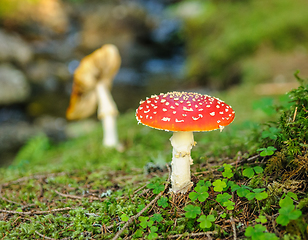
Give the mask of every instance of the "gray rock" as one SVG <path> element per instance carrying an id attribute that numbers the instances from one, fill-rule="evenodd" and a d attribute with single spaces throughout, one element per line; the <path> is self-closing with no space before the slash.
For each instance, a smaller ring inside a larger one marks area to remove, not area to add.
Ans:
<path id="1" fill-rule="evenodd" d="M 8 33 L 5 31 L 0 29 L 0 60 L 1 62 L 6 61 L 12 61 L 12 60 L 22 64 L 28 63 L 31 59 L 33 54 L 30 46 L 16 34 L 13 35 Z"/>
<path id="2" fill-rule="evenodd" d="M 21 102 L 25 100 L 29 97 L 30 93 L 30 87 L 23 73 L 12 66 L 7 64 L 2 64 L 4 65 L 0 65 L 0 105 L 6 105 L 14 103 Z"/>

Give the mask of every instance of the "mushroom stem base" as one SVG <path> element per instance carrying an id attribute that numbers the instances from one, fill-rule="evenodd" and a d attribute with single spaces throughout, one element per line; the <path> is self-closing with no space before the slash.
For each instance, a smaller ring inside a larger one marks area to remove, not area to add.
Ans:
<path id="1" fill-rule="evenodd" d="M 186 193 L 190 188 L 192 186 L 190 170 L 190 165 L 194 163 L 190 155 L 191 149 L 194 144 L 193 132 L 174 132 L 172 137 L 170 139 L 171 143 L 173 147 L 172 168 L 171 180 L 172 186 L 171 191 L 175 193 Z"/>
<path id="2" fill-rule="evenodd" d="M 109 147 L 117 147 L 119 143 L 118 138 L 116 122 L 116 116 L 111 115 L 107 115 L 102 119 L 103 131 L 104 129 L 103 145 Z"/>

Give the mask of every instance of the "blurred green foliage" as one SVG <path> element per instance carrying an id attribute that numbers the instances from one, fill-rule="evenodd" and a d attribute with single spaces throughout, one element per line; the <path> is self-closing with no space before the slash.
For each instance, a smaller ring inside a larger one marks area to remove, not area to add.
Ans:
<path id="1" fill-rule="evenodd" d="M 209 1 L 197 0 L 191 1 L 185 0 L 172 7 L 171 12 L 180 17 L 184 20 L 183 38 L 185 39 L 188 58 L 187 61 L 187 71 L 190 79 L 214 88 L 226 88 L 231 84 L 239 82 L 243 75 L 242 62 L 259 48 L 265 45 L 279 51 L 286 51 L 294 49 L 299 46 L 307 47 L 308 39 L 308 13 L 307 15 L 308 2 L 304 0 L 293 1 L 285 0 L 260 1 L 258 0 L 236 1 Z M 248 72 L 251 76 L 249 77 L 256 77 Z"/>

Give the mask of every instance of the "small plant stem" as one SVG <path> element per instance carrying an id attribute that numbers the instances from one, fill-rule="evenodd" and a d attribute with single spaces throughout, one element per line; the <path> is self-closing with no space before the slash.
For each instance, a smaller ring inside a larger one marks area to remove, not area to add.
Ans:
<path id="1" fill-rule="evenodd" d="M 56 193 L 61 196 L 73 199 L 78 199 L 82 200 L 80 199 L 84 199 L 87 197 L 85 197 L 74 195 L 67 194 L 61 193 L 56 190 L 54 190 L 55 192 Z M 94 200 L 102 200 L 103 198 L 94 197 L 90 197 L 87 199 Z"/>
<path id="2" fill-rule="evenodd" d="M 56 239 L 48 237 L 40 233 L 36 230 L 35 229 L 35 233 L 41 237 L 45 239 L 52 240 L 56 240 Z"/>
<path id="3" fill-rule="evenodd" d="M 230 217 L 233 233 L 233 239 L 236 240 L 237 240 L 236 228 L 235 223 L 235 222 L 232 216 Z"/>
<path id="4" fill-rule="evenodd" d="M 294 122 L 297 114 L 297 111 L 298 107 L 296 107 L 295 110 L 293 118 L 293 122 Z"/>
<path id="5" fill-rule="evenodd" d="M 16 211 L 4 210 L 0 209 L 0 212 L 5 213 L 13 214 L 24 215 L 40 215 L 47 214 L 52 212 L 56 212 L 67 211 L 75 208 L 67 207 L 65 208 L 60 208 L 47 211 L 37 211 L 21 212 Z"/>
<path id="6" fill-rule="evenodd" d="M 210 234 L 214 234 L 218 233 L 216 231 L 212 231 L 212 232 L 209 231 L 207 232 L 192 233 L 187 235 L 185 233 L 181 234 L 171 235 L 166 237 L 162 236 L 158 236 L 158 239 L 175 239 L 173 238 L 179 239 L 184 236 L 191 237 L 198 237 L 206 235 L 207 237 L 207 239 L 213 239 L 210 236 Z"/>

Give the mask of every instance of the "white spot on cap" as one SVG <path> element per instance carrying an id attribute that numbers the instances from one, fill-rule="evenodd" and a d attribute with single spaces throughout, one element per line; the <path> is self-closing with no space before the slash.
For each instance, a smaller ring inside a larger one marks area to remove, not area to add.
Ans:
<path id="1" fill-rule="evenodd" d="M 165 105 L 169 105 L 171 103 L 167 102 L 166 101 Z"/>
<path id="2" fill-rule="evenodd" d="M 168 110 L 164 108 L 162 110 L 165 112 Z"/>
<path id="3" fill-rule="evenodd" d="M 211 112 L 210 115 L 213 116 L 215 115 L 215 112 Z"/>
<path id="4" fill-rule="evenodd" d="M 143 112 L 146 113 L 150 112 L 150 108 L 149 110 Z"/>
<path id="5" fill-rule="evenodd" d="M 176 114 L 176 111 L 173 111 L 173 114 Z"/>
<path id="6" fill-rule="evenodd" d="M 206 105 L 207 108 L 212 107 L 210 105 Z"/>
<path id="7" fill-rule="evenodd" d="M 227 112 L 230 110 L 227 108 L 224 110 Z"/>
<path id="8" fill-rule="evenodd" d="M 193 111 L 193 109 L 191 108 L 188 109 L 188 108 L 184 106 L 183 109 L 185 111 Z"/>
<path id="9" fill-rule="evenodd" d="M 175 119 L 175 122 L 184 122 L 184 120 L 181 120 Z"/>
<path id="10" fill-rule="evenodd" d="M 218 105 L 216 105 L 216 108 L 220 108 L 220 106 Z"/>
<path id="11" fill-rule="evenodd" d="M 171 109 L 175 109 L 175 107 L 174 106 L 170 106 Z"/>
<path id="12" fill-rule="evenodd" d="M 162 103 L 166 102 L 166 99 L 161 99 L 161 103 Z"/>
<path id="13" fill-rule="evenodd" d="M 165 117 L 160 120 L 164 121 L 170 121 L 171 118 L 167 117 Z"/>
<path id="14" fill-rule="evenodd" d="M 224 114 L 224 112 L 219 112 L 219 114 Z"/>
<path id="15" fill-rule="evenodd" d="M 197 111 L 203 111 L 203 109 L 201 108 Z"/>

